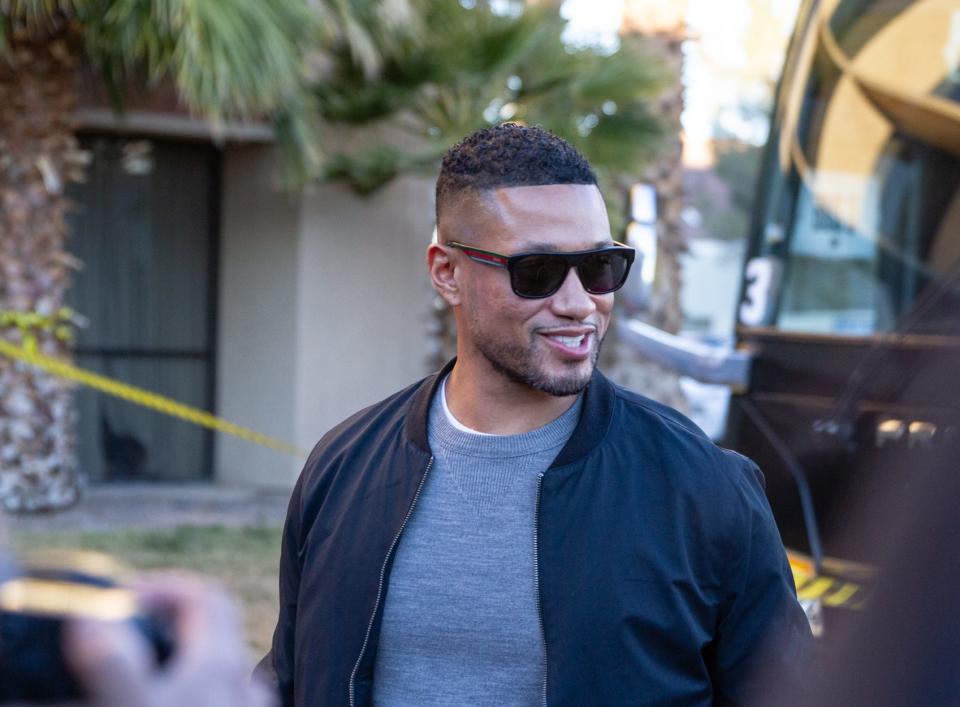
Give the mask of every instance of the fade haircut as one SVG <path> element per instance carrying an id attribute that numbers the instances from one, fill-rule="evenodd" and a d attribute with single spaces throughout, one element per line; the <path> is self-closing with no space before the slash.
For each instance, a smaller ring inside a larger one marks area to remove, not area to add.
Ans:
<path id="1" fill-rule="evenodd" d="M 498 188 L 565 184 L 582 185 L 597 185 L 597 178 L 586 159 L 568 142 L 543 128 L 512 123 L 506 123 L 477 131 L 450 148 L 443 157 L 436 185 L 436 218 L 439 225 L 441 210 L 469 192 L 477 193 Z"/>

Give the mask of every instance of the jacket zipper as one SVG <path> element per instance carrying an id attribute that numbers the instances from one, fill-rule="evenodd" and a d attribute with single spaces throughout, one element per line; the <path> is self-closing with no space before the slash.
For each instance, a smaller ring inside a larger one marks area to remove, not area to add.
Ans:
<path id="1" fill-rule="evenodd" d="M 540 589 L 539 558 L 539 523 L 542 485 L 544 474 L 540 473 L 538 477 L 534 524 L 534 541 L 533 545 L 534 555 L 534 566 L 535 596 L 543 645 L 543 664 L 542 701 L 543 707 L 547 707 L 547 649 Z"/>
<path id="2" fill-rule="evenodd" d="M 389 547 L 381 568 L 375 605 L 371 616 L 369 620 L 367 629 L 361 650 L 350 676 L 349 687 L 349 701 L 350 707 L 355 707 L 355 678 L 367 647 L 375 618 L 382 597 L 387 566 L 402 533 L 412 514 L 434 461 L 432 454 L 428 464 L 415 493 L 413 500 L 399 529 Z"/>

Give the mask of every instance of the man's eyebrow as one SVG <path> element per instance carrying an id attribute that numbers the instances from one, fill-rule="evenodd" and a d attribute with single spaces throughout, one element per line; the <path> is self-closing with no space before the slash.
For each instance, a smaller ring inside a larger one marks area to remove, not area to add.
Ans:
<path id="1" fill-rule="evenodd" d="M 535 242 L 525 242 L 519 247 L 518 252 L 561 252 L 561 249 L 554 243 L 533 241 Z M 590 250 L 614 245 L 612 238 L 607 238 L 596 241 L 585 249 Z"/>

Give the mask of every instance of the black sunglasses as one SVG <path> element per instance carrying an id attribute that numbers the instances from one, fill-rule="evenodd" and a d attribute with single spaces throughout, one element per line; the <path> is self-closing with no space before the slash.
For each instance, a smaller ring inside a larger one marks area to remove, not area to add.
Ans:
<path id="1" fill-rule="evenodd" d="M 624 284 L 635 256 L 635 249 L 620 243 L 596 249 L 570 252 L 534 252 L 508 255 L 480 249 L 457 242 L 450 242 L 445 245 L 463 250 L 468 257 L 478 262 L 508 269 L 513 292 L 523 298 L 535 299 L 549 297 L 561 288 L 571 267 L 576 268 L 581 284 L 588 293 L 598 295 L 614 292 Z"/>

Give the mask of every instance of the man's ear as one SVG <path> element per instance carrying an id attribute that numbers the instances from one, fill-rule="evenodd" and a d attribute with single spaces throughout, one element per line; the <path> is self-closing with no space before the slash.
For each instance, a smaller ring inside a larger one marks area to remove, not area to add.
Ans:
<path id="1" fill-rule="evenodd" d="M 428 268 L 433 286 L 441 297 L 451 306 L 458 306 L 461 302 L 457 269 L 451 257 L 450 249 L 437 243 L 431 243 L 426 252 Z"/>

